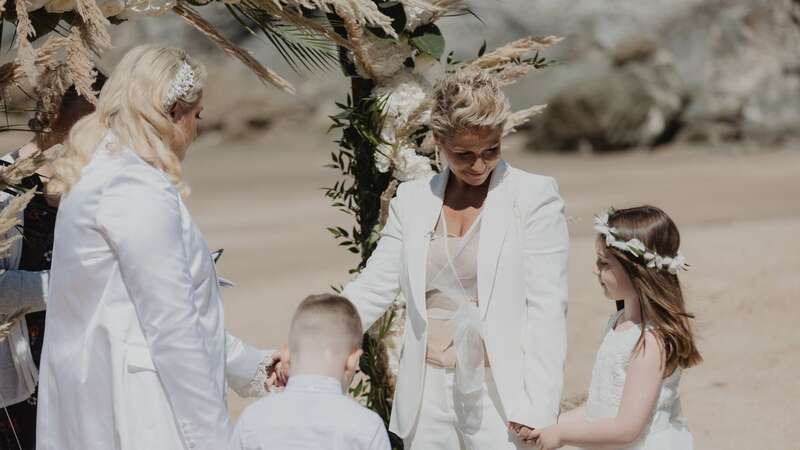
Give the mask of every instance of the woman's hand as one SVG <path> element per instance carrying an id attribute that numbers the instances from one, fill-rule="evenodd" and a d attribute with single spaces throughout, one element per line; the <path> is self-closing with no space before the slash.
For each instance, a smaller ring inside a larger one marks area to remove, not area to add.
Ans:
<path id="1" fill-rule="evenodd" d="M 514 422 L 509 422 L 508 425 L 509 431 L 513 432 L 521 440 L 526 444 L 533 447 L 536 443 L 536 439 L 534 433 L 538 434 L 534 428 L 529 427 L 525 425 Z"/>

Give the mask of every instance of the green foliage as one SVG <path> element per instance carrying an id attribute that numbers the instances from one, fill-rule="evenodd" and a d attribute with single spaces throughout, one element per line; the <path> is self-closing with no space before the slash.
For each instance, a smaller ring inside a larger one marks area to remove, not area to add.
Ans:
<path id="1" fill-rule="evenodd" d="M 420 51 L 433 57 L 439 61 L 443 55 L 445 48 L 445 40 L 439 28 L 436 25 L 430 24 L 417 28 L 412 34 L 410 38 L 410 43 Z"/>

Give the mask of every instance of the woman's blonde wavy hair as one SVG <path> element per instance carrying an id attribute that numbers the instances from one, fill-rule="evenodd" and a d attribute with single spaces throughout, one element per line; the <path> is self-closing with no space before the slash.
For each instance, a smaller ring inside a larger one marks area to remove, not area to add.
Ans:
<path id="1" fill-rule="evenodd" d="M 184 61 L 195 71 L 195 85 L 173 105 L 179 113 L 191 110 L 200 101 L 207 74 L 205 67 L 181 49 L 150 45 L 141 45 L 130 50 L 122 59 L 100 92 L 95 111 L 78 121 L 69 133 L 63 155 L 53 162 L 55 175 L 48 184 L 48 190 L 52 193 L 67 193 L 80 178 L 82 168 L 90 162 L 101 141 L 110 130 L 119 142 L 112 150 L 118 151 L 124 147 L 130 147 L 145 161 L 164 172 L 184 197 L 189 194 L 189 188 L 182 180 L 181 161 L 173 150 L 178 131 L 170 115 L 171 106 L 166 109 L 164 104 L 169 89 Z"/>
<path id="2" fill-rule="evenodd" d="M 479 128 L 502 129 L 511 114 L 511 106 L 497 79 L 489 73 L 483 70 L 475 68 L 465 68 L 443 78 L 434 87 L 433 99 L 434 103 L 430 123 L 434 135 L 438 141 L 460 131 Z"/>

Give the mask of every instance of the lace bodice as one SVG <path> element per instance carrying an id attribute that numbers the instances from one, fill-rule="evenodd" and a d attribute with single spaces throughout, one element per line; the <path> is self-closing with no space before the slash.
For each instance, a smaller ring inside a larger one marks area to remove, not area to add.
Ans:
<path id="1" fill-rule="evenodd" d="M 586 418 L 590 421 L 602 418 L 615 417 L 618 413 L 622 399 L 630 357 L 641 333 L 641 328 L 637 326 L 618 331 L 614 329 L 614 325 L 623 312 L 619 311 L 613 314 L 610 319 L 594 365 L 587 403 Z M 672 427 L 685 427 L 680 405 L 678 390 L 681 374 L 680 367 L 670 376 L 663 380 L 659 395 L 649 423 L 642 435 L 640 442 L 646 439 L 647 435 Z M 635 445 L 629 448 L 643 448 Z"/>

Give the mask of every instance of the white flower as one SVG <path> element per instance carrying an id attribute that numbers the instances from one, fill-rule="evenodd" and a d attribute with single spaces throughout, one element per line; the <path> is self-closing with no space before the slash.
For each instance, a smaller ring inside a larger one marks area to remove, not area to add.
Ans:
<path id="1" fill-rule="evenodd" d="M 403 40 L 385 39 L 380 38 L 371 33 L 365 33 L 362 46 L 375 77 L 379 80 L 387 79 L 391 77 L 403 68 L 406 59 L 412 56 L 413 52 L 413 48 Z M 361 66 L 361 62 L 351 55 L 351 59 L 355 59 L 357 73 L 364 78 L 370 78 L 366 70 Z"/>
<path id="2" fill-rule="evenodd" d="M 420 26 L 426 24 L 430 23 L 434 16 L 434 11 L 431 10 L 420 5 L 410 5 L 404 4 L 403 6 L 407 20 L 405 28 L 406 31 L 413 31 Z"/>
<path id="3" fill-rule="evenodd" d="M 646 248 L 644 244 L 638 239 L 634 238 L 634 239 L 629 240 L 626 244 L 628 251 L 637 256 L 642 254 L 646 252 Z"/>
<path id="4" fill-rule="evenodd" d="M 385 99 L 386 103 L 384 110 L 387 122 L 396 122 L 395 126 L 402 126 L 407 122 L 411 114 L 423 105 L 428 98 L 430 87 L 423 78 L 415 74 L 410 70 L 404 70 L 380 85 L 373 91 L 374 98 Z M 423 122 L 429 121 L 430 113 L 428 110 L 423 117 Z"/>
<path id="5" fill-rule="evenodd" d="M 401 182 L 416 179 L 427 175 L 433 173 L 430 159 L 417 153 L 414 147 L 406 145 L 399 146 L 387 144 L 380 144 L 374 156 L 376 169 L 381 173 L 385 173 L 392 169 L 392 176 Z"/>
<path id="6" fill-rule="evenodd" d="M 430 159 L 424 156 L 417 154 L 416 150 L 412 147 L 406 146 L 402 146 L 399 150 L 394 161 L 395 165 L 393 176 L 400 181 L 408 181 L 423 177 L 433 172 Z"/>

